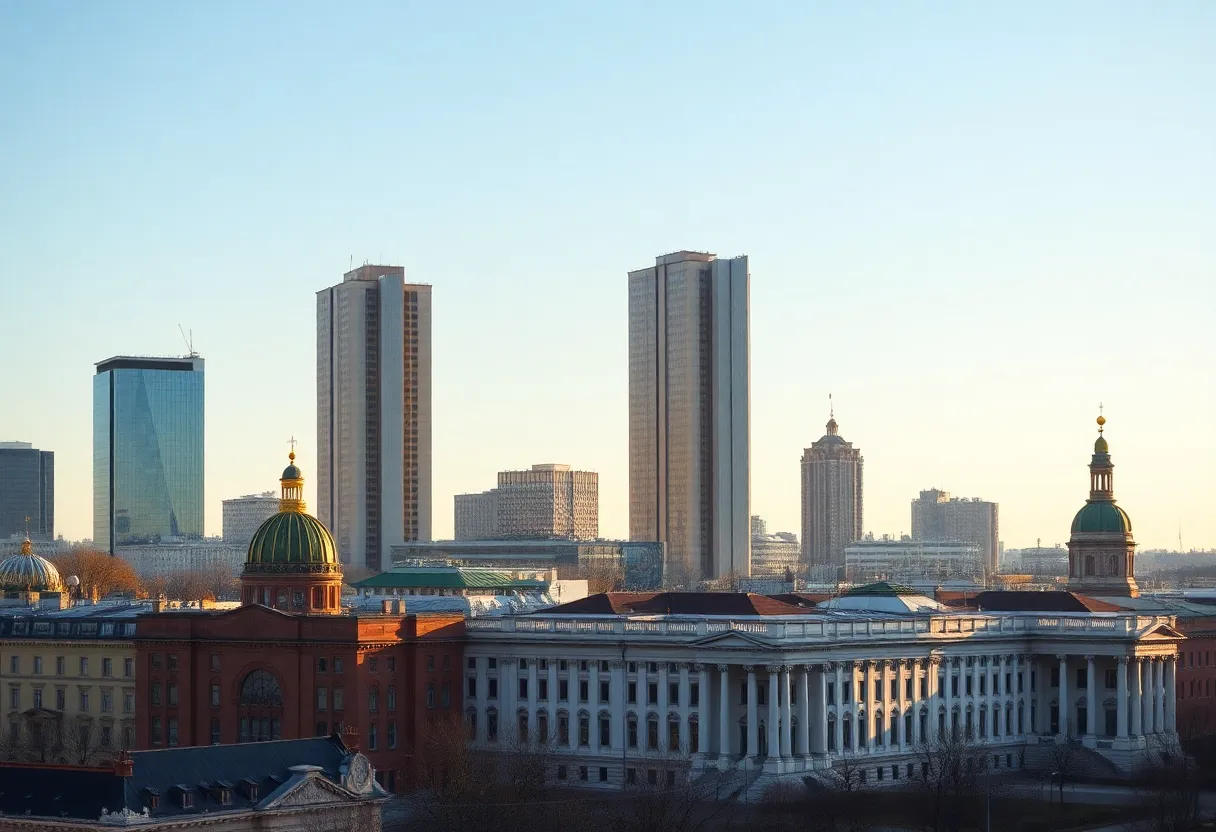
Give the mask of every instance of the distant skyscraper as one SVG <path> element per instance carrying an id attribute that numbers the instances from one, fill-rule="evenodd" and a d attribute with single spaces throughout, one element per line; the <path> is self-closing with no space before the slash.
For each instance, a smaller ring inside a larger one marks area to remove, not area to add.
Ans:
<path id="1" fill-rule="evenodd" d="M 254 534 L 263 522 L 279 511 L 279 494 L 273 491 L 267 491 L 262 493 L 233 498 L 222 501 L 222 534 L 224 543 L 239 546 L 248 546 Z"/>
<path id="2" fill-rule="evenodd" d="M 749 415 L 750 405 L 748 258 L 718 259 L 712 254 L 682 251 L 656 258 L 656 266 L 628 273 L 629 333 L 629 443 L 630 533 L 632 540 L 657 540 L 667 543 L 668 579 L 677 583 L 750 571 Z"/>
<path id="3" fill-rule="evenodd" d="M 863 536 L 863 458 L 859 449 L 839 436 L 837 423 L 833 415 L 827 423 L 825 435 L 804 450 L 801 462 L 802 506 L 802 554 L 806 566 L 843 568 L 845 564 L 844 549 Z"/>
<path id="4" fill-rule="evenodd" d="M 26 534 L 27 526 L 31 537 L 49 539 L 54 537 L 54 452 L 34 449 L 31 443 L 20 442 L 0 442 L 0 538 Z"/>
<path id="5" fill-rule="evenodd" d="M 565 538 L 575 540 L 593 540 L 598 538 L 598 473 L 586 471 L 573 471 L 569 465 L 553 464 L 536 464 L 530 470 L 498 472 L 498 488 L 478 494 L 457 495 L 455 499 L 456 540 L 491 539 L 528 539 Z"/>
<path id="6" fill-rule="evenodd" d="M 784 532 L 768 534 L 766 522 L 759 516 L 752 516 L 750 520 L 751 542 L 751 567 L 753 576 L 784 576 L 788 570 L 795 573 L 799 572 L 800 549 L 797 536 L 792 533 Z"/>
<path id="7" fill-rule="evenodd" d="M 365 265 L 345 274 L 342 283 L 317 293 L 318 489 L 318 517 L 334 534 L 342 562 L 379 570 L 389 565 L 389 546 L 407 541 L 430 540 L 432 516 L 432 447 L 431 286 L 406 283 L 403 267 Z"/>
<path id="8" fill-rule="evenodd" d="M 454 495 L 455 522 L 454 527 L 455 540 L 491 540 L 497 536 L 497 490 L 493 489 L 485 492 Z"/>
<path id="9" fill-rule="evenodd" d="M 912 540 L 920 541 L 973 543 L 982 549 L 984 568 L 991 573 L 997 573 L 999 553 L 999 533 L 998 504 L 977 499 L 952 498 L 949 493 L 936 489 L 920 491 L 919 499 L 912 501 Z"/>
<path id="10" fill-rule="evenodd" d="M 112 554 L 119 545 L 202 538 L 204 531 L 204 360 L 194 355 L 180 358 L 114 357 L 98 363 L 94 380 L 93 447 L 94 503 L 94 544 Z"/>

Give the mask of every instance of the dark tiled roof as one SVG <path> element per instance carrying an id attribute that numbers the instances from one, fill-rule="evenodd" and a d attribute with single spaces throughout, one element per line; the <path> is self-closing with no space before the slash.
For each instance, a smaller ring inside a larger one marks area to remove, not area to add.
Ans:
<path id="1" fill-rule="evenodd" d="M 132 752 L 133 774 L 128 778 L 120 777 L 110 769 L 9 764 L 0 764 L 0 811 L 4 814 L 70 818 L 97 821 L 103 810 L 113 812 L 126 808 L 137 813 L 148 807 L 152 818 L 198 815 L 208 812 L 249 810 L 290 778 L 292 765 L 319 765 L 323 775 L 335 782 L 340 782 L 340 766 L 349 753 L 337 736 L 305 739 Z M 230 804 L 221 804 L 219 794 L 209 787 L 233 783 Z M 183 786 L 192 793 L 192 807 L 183 808 L 180 790 Z M 255 799 L 250 798 L 246 785 L 252 783 L 260 787 Z M 155 810 L 148 806 L 152 793 L 160 797 Z"/>
<path id="2" fill-rule="evenodd" d="M 803 608 L 812 608 L 824 601 L 830 600 L 833 596 L 829 593 L 803 593 L 793 592 L 787 593 L 773 594 L 769 596 L 775 600 Z"/>
<path id="3" fill-rule="evenodd" d="M 806 609 L 768 596 L 753 593 L 706 592 L 614 592 L 602 593 L 547 609 L 545 613 L 584 615 L 595 614 L 610 615 L 651 614 L 745 616 L 768 615 L 806 615 Z"/>
<path id="4" fill-rule="evenodd" d="M 849 589 L 844 595 L 849 596 L 904 596 L 921 595 L 918 591 L 903 585 L 887 581 L 881 581 Z"/>
<path id="5" fill-rule="evenodd" d="M 1025 591 L 1007 590 L 981 592 L 974 596 L 973 604 L 982 611 L 1033 612 L 1125 612 L 1125 608 L 1081 594 L 1065 591 Z"/>

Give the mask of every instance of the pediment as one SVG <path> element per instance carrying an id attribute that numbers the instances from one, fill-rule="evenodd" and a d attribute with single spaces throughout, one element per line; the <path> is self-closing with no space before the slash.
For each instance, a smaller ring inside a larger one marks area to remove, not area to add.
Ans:
<path id="1" fill-rule="evenodd" d="M 348 803 L 358 801 L 359 797 L 315 772 L 304 775 L 296 775 L 259 804 L 258 809 L 280 809 L 284 808 Z"/>
<path id="2" fill-rule="evenodd" d="M 1173 641 L 1185 639 L 1187 637 L 1171 626 L 1164 624 L 1160 624 L 1147 631 L 1139 637 L 1138 641 Z"/>
<path id="3" fill-rule="evenodd" d="M 771 644 L 766 640 L 747 633 L 732 630 L 719 633 L 715 633 L 699 639 L 692 644 L 696 646 L 712 647 L 716 649 L 724 649 L 739 648 L 743 649 L 770 648 Z"/>

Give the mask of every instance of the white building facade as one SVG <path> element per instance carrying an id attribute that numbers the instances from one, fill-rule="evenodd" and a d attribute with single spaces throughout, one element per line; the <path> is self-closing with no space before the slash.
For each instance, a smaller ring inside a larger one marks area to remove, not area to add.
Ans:
<path id="1" fill-rule="evenodd" d="M 364 265 L 345 274 L 341 284 L 317 292 L 317 376 L 318 518 L 332 531 L 343 563 L 379 570 L 389 565 L 389 546 L 407 541 L 432 539 L 432 318 L 430 285 L 406 283 L 403 267 Z"/>
<path id="2" fill-rule="evenodd" d="M 254 534 L 263 522 L 279 510 L 279 495 L 272 490 L 257 494 L 247 495 L 222 501 L 222 535 L 225 543 L 238 546 L 248 546 Z"/>
<path id="3" fill-rule="evenodd" d="M 963 579 L 982 582 L 985 574 L 984 550 L 978 545 L 969 543 L 942 543 L 915 541 L 907 537 L 897 540 L 885 537 L 880 539 L 869 538 L 857 541 L 844 548 L 845 581 L 862 582 L 884 579 L 906 582 L 932 580 L 941 582 Z"/>
<path id="4" fill-rule="evenodd" d="M 1177 635 L 1171 617 L 1115 613 L 958 613 L 925 607 L 899 612 L 875 611 L 877 599 L 837 599 L 841 607 L 752 616 L 635 614 L 575 615 L 552 612 L 467 622 L 465 713 L 475 745 L 491 750 L 534 741 L 553 743 L 567 777 L 607 786 L 639 780 L 657 766 L 749 770 L 760 776 L 806 775 L 853 759 L 875 783 L 910 777 L 918 747 L 950 731 L 988 750 L 999 768 L 1017 768 L 1053 743 L 1073 742 L 1124 770 L 1135 768 L 1153 748 L 1174 746 Z"/>

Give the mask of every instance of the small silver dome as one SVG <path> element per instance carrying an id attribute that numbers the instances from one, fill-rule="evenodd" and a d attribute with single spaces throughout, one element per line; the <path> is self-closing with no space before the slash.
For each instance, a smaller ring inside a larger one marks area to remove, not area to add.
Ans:
<path id="1" fill-rule="evenodd" d="M 64 591 L 64 586 L 57 569 L 49 560 L 33 553 L 30 539 L 23 541 L 21 552 L 0 562 L 0 588 L 10 590 L 60 592 Z"/>

